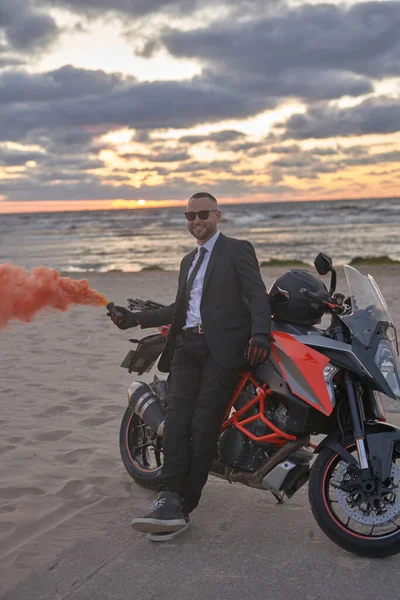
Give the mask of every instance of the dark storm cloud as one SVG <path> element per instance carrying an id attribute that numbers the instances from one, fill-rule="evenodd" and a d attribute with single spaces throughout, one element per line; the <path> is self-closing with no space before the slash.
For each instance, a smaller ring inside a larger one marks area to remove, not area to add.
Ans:
<path id="1" fill-rule="evenodd" d="M 344 164 L 347 166 L 352 166 L 373 165 L 393 162 L 398 164 L 400 161 L 400 151 L 394 151 L 381 153 L 367 154 L 364 156 L 349 158 L 345 159 Z"/>
<path id="2" fill-rule="evenodd" d="M 196 173 L 202 171 L 213 172 L 232 172 L 232 167 L 236 165 L 236 161 L 230 161 L 227 160 L 223 161 L 217 161 L 205 162 L 195 161 L 179 165 L 180 166 L 173 170 L 173 173 L 185 173 L 189 172 Z"/>
<path id="3" fill-rule="evenodd" d="M 3 57 L 0 53 L 0 69 L 2 69 L 6 67 L 12 67 L 19 66 L 25 64 L 25 61 L 22 60 L 16 57 L 7 55 L 3 55 Z"/>
<path id="4" fill-rule="evenodd" d="M 133 140 L 145 145 L 144 154 L 126 154 L 124 159 L 137 158 L 152 162 L 151 168 L 130 170 L 144 175 L 157 173 L 165 177 L 165 183 L 156 187 L 143 184 L 139 191 L 142 198 L 187 198 L 199 182 L 209 183 L 216 195 L 241 195 L 245 193 L 290 193 L 293 189 L 282 184 L 286 175 L 315 180 L 322 174 L 353 166 L 399 161 L 395 151 L 372 155 L 364 147 L 303 149 L 290 141 L 369 133 L 388 133 L 400 130 L 400 105 L 395 98 L 371 98 L 352 108 L 340 109 L 331 102 L 344 96 L 360 96 L 373 91 L 373 80 L 400 74 L 400 2 L 360 2 L 348 8 L 326 4 L 284 7 L 284 2 L 264 0 L 242 0 L 219 3 L 213 19 L 193 20 L 194 29 L 161 29 L 167 14 L 189 16 L 206 7 L 217 7 L 210 0 L 29 0 L 0 0 L 0 65 L 9 69 L 0 73 L 0 140 L 17 141 L 29 147 L 39 146 L 44 152 L 16 151 L 0 146 L 0 165 L 4 168 L 36 163 L 14 177 L 0 182 L 0 192 L 11 198 L 29 199 L 137 197 L 138 191 L 127 178 L 128 170 L 104 175 L 100 149 L 116 147 L 99 139 L 104 134 L 123 127 L 135 129 Z M 67 7 L 73 11 L 104 16 L 107 11 L 124 14 L 124 27 L 139 28 L 146 24 L 140 43 L 142 56 L 150 58 L 165 47 L 176 59 L 196 59 L 203 68 L 201 74 L 188 81 L 139 82 L 132 77 L 65 66 L 47 73 L 12 70 L 12 64 L 51 43 L 58 34 L 57 25 L 44 9 L 49 6 Z M 157 129 L 185 129 L 196 125 L 250 117 L 274 108 L 287 98 L 300 98 L 306 105 L 306 113 L 293 116 L 274 130 L 275 134 L 255 142 L 239 131 L 228 129 L 208 135 L 185 135 L 177 140 L 153 139 Z M 213 143 L 213 150 L 235 152 L 235 160 L 198 161 L 189 156 L 190 144 Z M 271 175 L 269 186 L 251 180 L 250 159 L 239 173 L 241 158 L 265 157 L 257 161 L 257 174 Z"/>
<path id="5" fill-rule="evenodd" d="M 277 146 L 273 146 L 269 149 L 271 153 L 280 154 L 290 154 L 299 152 L 301 149 L 299 145 L 295 144 L 288 146 L 281 145 Z"/>
<path id="6" fill-rule="evenodd" d="M 6 29 L 6 35 L 11 46 L 22 51 L 28 51 L 39 48 L 45 47 L 57 38 L 58 34 L 58 29 L 53 18 L 47 15 L 41 14 L 30 14 L 24 19 L 15 23 Z"/>
<path id="7" fill-rule="evenodd" d="M 66 7 L 78 12 L 89 14 L 102 14 L 106 11 L 119 12 L 129 14 L 133 16 L 141 16 L 171 10 L 178 10 L 183 14 L 189 14 L 201 4 L 199 0 L 47 0 L 47 4 L 54 6 Z"/>
<path id="8" fill-rule="evenodd" d="M 62 100 L 69 98 L 77 99 L 87 96 L 92 97 L 105 95 L 118 89 L 123 90 L 126 85 L 135 81 L 132 77 L 123 79 L 119 74 L 107 74 L 102 70 L 92 71 L 74 68 L 70 64 L 56 70 L 44 73 L 31 73 L 24 71 L 8 71 L 0 74 L 0 104 L 22 103 L 32 103 Z"/>
<path id="9" fill-rule="evenodd" d="M 0 148 L 0 166 L 8 167 L 21 166 L 25 165 L 27 162 L 40 160 L 44 157 L 43 153 L 38 152 L 20 151 L 12 150 L 5 148 Z"/>
<path id="10" fill-rule="evenodd" d="M 179 16 L 187 16 L 207 7 L 215 7 L 215 0 L 41 0 L 46 4 L 54 6 L 66 7 L 78 12 L 97 15 L 102 14 L 106 11 L 121 13 L 138 17 L 162 14 L 173 14 Z M 281 0 L 235 0 L 234 6 L 227 0 L 221 0 L 218 4 L 218 8 L 225 7 L 229 8 L 231 13 L 238 14 L 255 10 L 259 12 L 272 6 L 276 6 L 285 3 Z"/>
<path id="11" fill-rule="evenodd" d="M 235 93 L 220 87 L 207 86 L 197 78 L 189 82 L 181 81 L 149 82 L 141 83 L 115 75 L 66 67 L 47 74 L 30 75 L 15 73 L 4 73 L 0 80 L 2 106 L 0 102 L 0 139 L 16 140 L 36 129 L 57 129 L 85 127 L 89 128 L 106 126 L 110 129 L 124 126 L 137 129 L 184 128 L 207 122 L 214 122 L 227 118 L 244 118 L 265 110 L 267 103 L 265 98 L 250 95 L 246 93 Z"/>
<path id="12" fill-rule="evenodd" d="M 169 152 L 153 152 L 152 154 L 126 153 L 119 156 L 128 160 L 132 159 L 137 158 L 141 159 L 146 162 L 157 162 L 165 163 L 174 162 L 185 161 L 190 159 L 190 155 L 185 151 L 181 152 L 177 151 L 173 151 Z"/>
<path id="13" fill-rule="evenodd" d="M 9 50 L 13 50 L 21 52 L 29 52 L 43 49 L 55 40 L 59 34 L 59 30 L 55 20 L 44 11 L 37 8 L 33 0 L 1 0 L 0 7 L 0 35 L 2 32 L 6 44 Z"/>
<path id="14" fill-rule="evenodd" d="M 400 74 L 400 3 L 396 1 L 360 3 L 347 9 L 327 4 L 307 5 L 265 18 L 251 19 L 247 22 L 226 21 L 215 23 L 210 27 L 185 31 L 171 30 L 163 35 L 162 42 L 174 57 L 200 59 L 209 78 L 215 76 L 225 85 L 244 87 L 255 93 L 263 92 L 277 96 L 293 95 L 312 99 L 337 98 L 345 94 L 358 95 L 369 92 L 372 88 L 370 78 Z"/>
<path id="15" fill-rule="evenodd" d="M 213 142 L 220 143 L 231 142 L 246 136 L 243 133 L 235 130 L 223 130 L 223 131 L 212 133 L 208 135 L 189 135 L 183 136 L 179 139 L 182 143 L 186 143 L 192 145 L 205 142 Z"/>
<path id="16" fill-rule="evenodd" d="M 329 105 L 309 108 L 305 114 L 293 114 L 286 123 L 286 130 L 284 137 L 288 139 L 297 139 L 341 137 L 358 135 L 395 133 L 400 130 L 400 103 L 398 99 L 383 97 L 372 97 L 351 108 L 341 108 Z"/>

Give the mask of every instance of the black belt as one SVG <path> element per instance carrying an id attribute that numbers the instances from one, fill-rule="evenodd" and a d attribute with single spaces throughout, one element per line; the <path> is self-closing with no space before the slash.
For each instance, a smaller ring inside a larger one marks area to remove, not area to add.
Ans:
<path id="1" fill-rule="evenodd" d="M 204 330 L 202 325 L 196 325 L 196 326 L 183 329 L 182 328 L 182 333 L 185 334 L 191 333 L 200 334 L 204 334 Z"/>

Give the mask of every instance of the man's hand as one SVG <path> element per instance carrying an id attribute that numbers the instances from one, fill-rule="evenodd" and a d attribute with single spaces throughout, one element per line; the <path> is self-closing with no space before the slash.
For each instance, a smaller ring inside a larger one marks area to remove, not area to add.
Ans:
<path id="1" fill-rule="evenodd" d="M 139 325 L 139 321 L 137 317 L 140 313 L 138 312 L 132 312 L 122 306 L 114 306 L 112 309 L 110 308 L 107 314 L 113 322 L 119 329 L 124 330 Z"/>
<path id="2" fill-rule="evenodd" d="M 266 334 L 259 333 L 252 336 L 252 337 L 249 341 L 247 351 L 247 355 L 246 357 L 249 363 L 253 366 L 259 364 L 263 362 L 270 356 L 271 350 L 270 336 Z"/>

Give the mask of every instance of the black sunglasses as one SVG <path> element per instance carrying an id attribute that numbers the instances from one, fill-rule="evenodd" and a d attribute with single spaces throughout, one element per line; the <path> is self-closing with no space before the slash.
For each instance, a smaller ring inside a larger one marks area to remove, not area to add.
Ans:
<path id="1" fill-rule="evenodd" d="M 191 211 L 184 213 L 187 220 L 189 221 L 193 221 L 196 219 L 196 215 L 198 215 L 201 220 L 207 220 L 209 217 L 209 213 L 212 212 L 217 212 L 218 208 L 213 210 L 202 210 L 197 212 Z"/>

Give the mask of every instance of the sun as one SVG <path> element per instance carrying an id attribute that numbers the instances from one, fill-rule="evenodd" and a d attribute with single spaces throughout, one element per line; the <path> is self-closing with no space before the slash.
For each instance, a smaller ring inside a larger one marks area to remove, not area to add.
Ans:
<path id="1" fill-rule="evenodd" d="M 146 204 L 146 200 L 144 199 L 138 199 L 137 202 L 137 204 L 142 206 Z"/>

